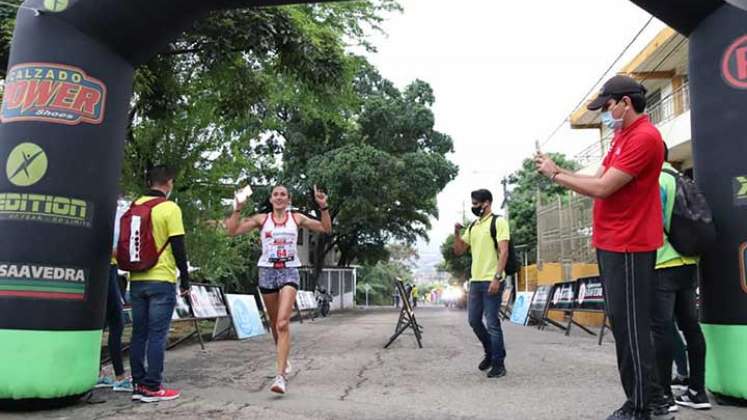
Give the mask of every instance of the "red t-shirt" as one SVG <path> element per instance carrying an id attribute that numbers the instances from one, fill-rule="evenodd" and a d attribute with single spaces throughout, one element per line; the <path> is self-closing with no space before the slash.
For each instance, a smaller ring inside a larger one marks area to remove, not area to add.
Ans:
<path id="1" fill-rule="evenodd" d="M 603 162 L 605 172 L 611 168 L 615 168 L 635 178 L 608 198 L 595 200 L 593 216 L 593 245 L 600 250 L 615 252 L 648 252 L 657 250 L 663 243 L 663 216 L 659 185 L 659 178 L 664 158 L 663 141 L 660 133 L 647 116 L 642 116 L 631 125 L 615 135 L 610 149 Z"/>

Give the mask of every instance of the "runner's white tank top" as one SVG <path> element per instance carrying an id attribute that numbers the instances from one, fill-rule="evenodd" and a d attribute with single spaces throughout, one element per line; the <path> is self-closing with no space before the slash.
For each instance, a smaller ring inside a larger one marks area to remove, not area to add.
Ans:
<path id="1" fill-rule="evenodd" d="M 298 227 L 294 216 L 292 212 L 287 212 L 285 221 L 275 220 L 274 213 L 268 214 L 263 224 L 261 232 L 262 254 L 258 263 L 258 267 L 281 268 L 287 268 L 300 267 L 301 263 L 297 253 Z"/>

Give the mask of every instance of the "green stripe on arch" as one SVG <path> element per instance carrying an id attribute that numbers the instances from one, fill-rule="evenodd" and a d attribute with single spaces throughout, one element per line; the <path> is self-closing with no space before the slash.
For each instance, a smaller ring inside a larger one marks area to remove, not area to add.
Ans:
<path id="1" fill-rule="evenodd" d="M 0 330 L 0 394 L 0 399 L 57 398 L 82 394 L 93 388 L 97 379 L 99 368 L 102 330 L 86 331 L 50 331 Z"/>
<path id="2" fill-rule="evenodd" d="M 86 289 L 83 287 L 75 287 L 75 288 L 60 286 L 51 286 L 29 285 L 14 285 L 0 284 L 0 290 L 18 290 L 41 291 L 51 291 L 67 293 L 81 293 Z"/>
<path id="3" fill-rule="evenodd" d="M 701 324 L 706 341 L 706 386 L 711 392 L 742 399 L 747 399 L 747 357 L 745 357 L 745 349 L 747 349 L 747 325 L 727 325 Z"/>

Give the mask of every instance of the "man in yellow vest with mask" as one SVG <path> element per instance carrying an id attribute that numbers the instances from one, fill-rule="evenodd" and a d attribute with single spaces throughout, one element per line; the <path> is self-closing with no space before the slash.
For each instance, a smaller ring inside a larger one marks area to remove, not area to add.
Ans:
<path id="1" fill-rule="evenodd" d="M 668 152 L 665 145 L 665 162 L 659 180 L 664 216 L 664 244 L 657 252 L 655 287 L 656 293 L 653 308 L 651 329 L 656 353 L 657 375 L 662 390 L 667 398 L 670 411 L 678 411 L 671 390 L 671 381 L 674 350 L 674 320 L 676 320 L 686 339 L 690 369 L 689 389 L 676 398 L 676 404 L 698 409 L 707 409 L 712 408 L 705 390 L 705 340 L 699 323 L 696 302 L 696 292 L 698 276 L 698 258 L 681 256 L 670 243 L 665 232 L 669 232 L 676 196 L 676 178 L 671 172 L 676 170 L 667 162 Z"/>

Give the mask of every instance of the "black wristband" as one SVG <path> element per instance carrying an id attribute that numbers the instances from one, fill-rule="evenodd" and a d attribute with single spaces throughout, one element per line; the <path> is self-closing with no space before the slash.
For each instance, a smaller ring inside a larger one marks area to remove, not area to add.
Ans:
<path id="1" fill-rule="evenodd" d="M 329 209 L 329 207 L 323 207 L 325 208 L 320 208 L 320 211 L 328 211 Z"/>

